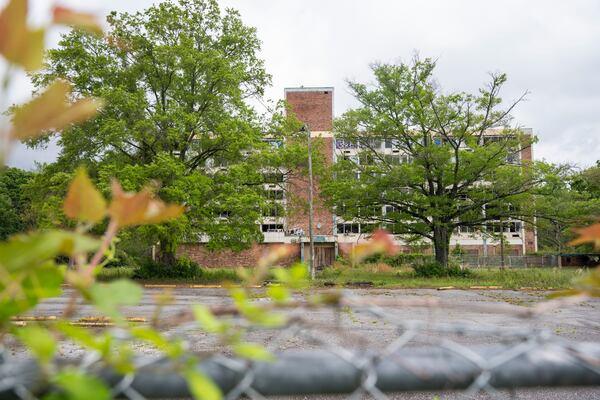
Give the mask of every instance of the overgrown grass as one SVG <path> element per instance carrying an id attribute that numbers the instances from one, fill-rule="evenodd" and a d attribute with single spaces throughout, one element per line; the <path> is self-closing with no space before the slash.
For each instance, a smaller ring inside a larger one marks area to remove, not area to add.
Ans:
<path id="1" fill-rule="evenodd" d="M 110 268 L 103 268 L 97 277 L 98 281 L 108 281 L 125 278 L 133 278 L 136 268 L 134 267 L 112 267 Z"/>
<path id="2" fill-rule="evenodd" d="M 241 281 L 234 268 L 203 268 L 201 275 L 193 278 L 161 278 L 139 279 L 133 279 L 143 283 L 172 284 L 221 284 L 226 282 L 237 283 Z M 109 281 L 122 278 L 134 278 L 136 271 L 136 267 L 116 267 L 112 268 L 104 268 L 98 276 L 98 280 L 103 281 Z"/>
<path id="3" fill-rule="evenodd" d="M 411 268 L 386 268 L 379 265 L 363 265 L 356 267 L 336 266 L 326 269 L 318 274 L 315 282 L 315 286 L 323 286 L 327 283 L 341 286 L 371 282 L 374 287 L 403 288 L 435 288 L 451 286 L 457 288 L 469 288 L 473 286 L 497 286 L 506 289 L 534 288 L 541 289 L 561 289 L 570 288 L 574 279 L 582 275 L 585 271 L 578 269 L 539 268 L 523 269 L 501 269 L 497 268 L 483 269 L 474 269 L 472 275 L 465 277 L 432 277 L 426 278 L 418 277 Z"/>
<path id="4" fill-rule="evenodd" d="M 352 285 L 359 283 L 370 283 L 373 287 L 390 288 L 435 288 L 452 286 L 456 288 L 469 288 L 473 286 L 497 286 L 507 289 L 533 288 L 542 289 L 561 289 L 570 288 L 573 280 L 583 274 L 584 270 L 566 268 L 560 269 L 554 268 L 508 269 L 502 270 L 498 268 L 482 269 L 474 269 L 470 277 L 444 277 L 430 278 L 418 277 L 411 267 L 393 268 L 385 264 L 369 264 L 353 267 L 336 265 L 318 273 L 313 287 L 322 287 L 329 283 L 340 286 Z M 240 279 L 237 274 L 235 268 L 203 268 L 201 276 L 191 279 L 179 278 L 138 280 L 143 283 L 160 284 L 221 284 L 226 282 L 239 283 Z M 97 278 L 102 281 L 107 281 L 122 278 L 132 278 L 135 273 L 135 268 L 131 267 L 104 268 Z"/>

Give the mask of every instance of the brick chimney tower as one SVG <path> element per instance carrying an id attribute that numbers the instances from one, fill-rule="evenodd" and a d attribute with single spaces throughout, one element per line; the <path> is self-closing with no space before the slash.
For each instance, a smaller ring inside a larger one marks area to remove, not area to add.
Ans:
<path id="1" fill-rule="evenodd" d="M 326 163 L 333 163 L 334 143 L 332 131 L 333 119 L 333 87 L 301 87 L 299 88 L 285 88 L 285 98 L 297 118 L 309 127 L 314 146 L 321 149 Z M 318 236 L 325 236 L 322 241 L 333 241 L 333 230 L 334 224 L 332 210 L 324 205 L 319 193 L 318 175 L 313 178 L 314 208 L 314 216 L 313 235 Z M 290 190 L 294 198 L 306 203 L 308 199 L 308 179 L 304 176 L 290 181 Z M 288 219 L 288 228 L 301 228 L 308 236 L 308 209 L 296 209 Z"/>

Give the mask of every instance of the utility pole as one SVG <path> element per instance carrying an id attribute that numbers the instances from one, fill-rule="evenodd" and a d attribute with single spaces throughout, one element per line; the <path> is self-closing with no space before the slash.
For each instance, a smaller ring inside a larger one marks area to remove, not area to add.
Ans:
<path id="1" fill-rule="evenodd" d="M 308 162 L 308 172 L 309 176 L 308 189 L 309 215 L 309 231 L 310 253 L 310 259 L 309 268 L 310 276 L 314 281 L 315 275 L 315 266 L 314 264 L 315 254 L 313 232 L 313 184 L 312 161 L 311 133 L 307 125 L 304 125 L 301 131 L 307 131 Z"/>
<path id="2" fill-rule="evenodd" d="M 504 232 L 504 222 L 502 218 L 500 218 L 500 239 L 501 265 L 501 269 L 505 269 L 505 257 L 504 253 L 505 249 L 504 243 L 505 245 L 504 239 L 505 241 Z"/>

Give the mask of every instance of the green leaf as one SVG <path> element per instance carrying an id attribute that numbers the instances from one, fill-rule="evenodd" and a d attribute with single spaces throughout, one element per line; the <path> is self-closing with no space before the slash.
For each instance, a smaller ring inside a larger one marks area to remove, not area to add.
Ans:
<path id="1" fill-rule="evenodd" d="M 54 356 L 56 349 L 56 342 L 52 334 L 48 330 L 36 325 L 33 325 L 20 328 L 16 331 L 16 335 L 21 342 L 26 345 L 40 362 L 44 364 L 49 362 Z"/>
<path id="2" fill-rule="evenodd" d="M 86 347 L 91 349 L 100 350 L 102 346 L 100 344 L 97 338 L 91 335 L 89 331 L 81 327 L 72 325 L 65 321 L 59 321 L 55 327 L 63 334 L 70 339 L 79 343 Z"/>
<path id="3" fill-rule="evenodd" d="M 213 333 L 222 333 L 226 327 L 224 323 L 220 322 L 212 313 L 207 307 L 200 305 L 193 305 L 192 309 L 194 316 L 199 323 L 206 332 Z"/>
<path id="4" fill-rule="evenodd" d="M 219 387 L 207 376 L 203 373 L 191 367 L 186 370 L 184 375 L 191 393 L 196 400 L 221 400 L 223 396 Z"/>
<path id="5" fill-rule="evenodd" d="M 286 287 L 278 285 L 274 286 L 269 286 L 266 291 L 268 296 L 277 302 L 284 302 L 288 300 L 290 295 L 288 290 Z"/>
<path id="6" fill-rule="evenodd" d="M 20 284 L 12 288 L 11 294 L 7 293 L 0 298 L 0 322 L 6 321 L 12 316 L 20 314 L 29 310 L 35 306 L 41 299 L 58 296 L 61 292 L 61 285 L 63 282 L 64 268 L 58 266 L 52 261 L 48 261 L 40 265 L 35 269 L 18 273 L 11 274 L 11 279 Z M 0 294 L 4 292 L 5 288 L 4 284 L 0 283 Z"/>
<path id="7" fill-rule="evenodd" d="M 150 343 L 158 349 L 163 351 L 169 356 L 173 358 L 180 357 L 183 353 L 183 348 L 179 341 L 175 342 L 170 342 L 165 338 L 158 332 L 152 328 L 140 326 L 141 327 L 135 327 L 130 330 L 131 334 L 136 338 L 141 339 Z"/>
<path id="8" fill-rule="evenodd" d="M 270 353 L 261 345 L 253 343 L 239 343 L 233 346 L 234 352 L 241 357 L 255 360 L 272 362 L 276 358 Z"/>
<path id="9" fill-rule="evenodd" d="M 143 293 L 142 287 L 128 280 L 122 279 L 108 283 L 97 283 L 92 286 L 89 291 L 91 299 L 96 308 L 117 321 L 123 320 L 119 310 L 119 306 L 130 305 L 137 305 L 141 300 Z"/>
<path id="10" fill-rule="evenodd" d="M 286 324 L 287 320 L 286 315 L 269 312 L 255 305 L 247 304 L 240 307 L 240 312 L 250 321 L 254 323 L 262 326 L 274 328 L 276 327 L 280 327 Z"/>
<path id="11" fill-rule="evenodd" d="M 283 284 L 290 288 L 297 289 L 301 289 L 306 287 L 308 283 L 308 273 L 306 265 L 302 263 L 297 263 L 292 266 L 288 268 L 276 268 L 272 271 L 275 277 Z"/>
<path id="12" fill-rule="evenodd" d="M 99 247 L 100 242 L 97 240 L 88 236 L 65 231 L 53 230 L 54 231 L 37 232 L 25 235 L 20 235 L 12 237 L 10 241 L 0 244 L 0 266 L 10 271 L 15 271 L 23 269 L 33 269 L 41 263 L 51 260 L 60 255 L 70 256 L 76 254 L 91 252 Z"/>
<path id="13" fill-rule="evenodd" d="M 77 400 L 107 400 L 111 399 L 111 394 L 109 389 L 102 381 L 95 377 L 89 375 L 85 375 L 83 371 L 72 368 L 66 368 L 53 377 L 54 383 L 62 389 L 63 389 L 68 399 Z"/>

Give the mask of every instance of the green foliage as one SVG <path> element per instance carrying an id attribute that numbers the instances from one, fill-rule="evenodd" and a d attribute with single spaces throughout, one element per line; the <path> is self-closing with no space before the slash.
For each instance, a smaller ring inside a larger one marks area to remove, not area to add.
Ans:
<path id="1" fill-rule="evenodd" d="M 44 70 L 32 77 L 38 89 L 58 77 L 71 82 L 79 95 L 97 96 L 105 99 L 105 105 L 97 117 L 83 124 L 64 129 L 58 139 L 61 149 L 57 162 L 47 168 L 35 185 L 38 195 L 31 193 L 39 211 L 40 226 L 65 222 L 52 195 L 64 196 L 62 175 L 84 163 L 106 195 L 111 179 L 117 177 L 126 190 L 138 190 L 154 182 L 159 182 L 158 196 L 163 200 L 186 205 L 186 215 L 168 223 L 135 228 L 146 243 L 161 243 L 161 261 L 166 264 L 174 264 L 177 246 L 182 240 L 207 235 L 210 249 L 231 248 L 238 251 L 264 239 L 257 222 L 266 204 L 262 186 L 265 168 L 281 173 L 289 172 L 305 159 L 305 151 L 298 145 L 275 149 L 263 142 L 263 132 L 273 133 L 275 139 L 284 140 L 299 128 L 294 119 L 285 117 L 280 107 L 271 116 L 261 116 L 248 106 L 247 98 L 262 95 L 270 79 L 259 56 L 260 44 L 255 29 L 244 25 L 237 11 L 230 9 L 221 11 L 216 0 L 169 0 L 135 13 L 111 13 L 108 18 L 109 31 L 103 36 L 75 29 L 62 37 L 58 48 L 49 51 Z M 48 137 L 32 140 L 31 145 L 44 145 Z"/>
<path id="2" fill-rule="evenodd" d="M 54 377 L 54 383 L 63 391 L 57 394 L 52 394 L 50 398 L 57 399 L 80 400 L 82 399 L 97 400 L 108 400 L 112 398 L 110 391 L 106 385 L 97 378 L 85 374 L 81 371 L 74 368 L 65 368 Z"/>
<path id="3" fill-rule="evenodd" d="M 467 226 L 477 230 L 490 221 L 502 218 L 526 219 L 522 205 L 531 202 L 531 191 L 540 178 L 537 167 L 531 162 L 513 157 L 523 148 L 527 148 L 535 140 L 532 136 L 510 127 L 510 113 L 515 103 L 501 110 L 499 92 L 506 81 L 505 74 L 492 74 L 491 82 L 475 94 L 456 92 L 446 94 L 439 89 L 433 74 L 435 63 L 429 59 L 415 59 L 411 64 L 376 64 L 372 67 L 375 80 L 373 85 L 351 82 L 350 89 L 361 106 L 345 113 L 334 123 L 335 138 L 358 146 L 358 158 L 340 158 L 323 179 L 322 190 L 329 204 L 336 207 L 336 213 L 345 219 L 371 223 L 375 226 L 386 227 L 409 242 L 423 240 L 433 243 L 436 260 L 444 266 L 448 263 L 450 236 L 458 227 Z M 383 141 L 399 151 L 396 156 L 380 154 Z M 481 212 L 484 208 L 497 210 L 494 214 Z"/>
<path id="4" fill-rule="evenodd" d="M 207 307 L 202 305 L 196 304 L 192 308 L 193 313 L 196 320 L 199 324 L 206 332 L 213 333 L 224 333 L 227 329 L 227 324 L 223 322 L 218 320 Z"/>
<path id="5" fill-rule="evenodd" d="M 466 254 L 465 253 L 462 247 L 458 242 L 453 248 L 452 251 L 452 255 L 459 256 L 464 255 L 462 254 Z"/>
<path id="6" fill-rule="evenodd" d="M 319 273 L 313 285 L 321 286 L 327 283 L 333 283 L 343 287 L 354 282 L 371 282 L 376 287 L 399 288 L 435 288 L 449 286 L 468 289 L 472 286 L 496 286 L 505 289 L 519 289 L 525 287 L 533 287 L 541 290 L 548 289 L 566 289 L 573 288 L 573 280 L 582 276 L 582 270 L 566 268 L 551 268 L 503 269 L 496 268 L 476 269 L 471 270 L 471 275 L 466 277 L 459 276 L 455 277 L 444 276 L 438 277 L 418 277 L 412 268 L 395 269 L 391 271 L 371 271 L 368 265 L 363 265 L 356 268 L 328 268 Z"/>
<path id="7" fill-rule="evenodd" d="M 92 286 L 89 291 L 90 298 L 97 309 L 106 315 L 111 317 L 115 320 L 121 318 L 120 307 L 126 305 L 136 305 L 141 301 L 142 295 L 142 288 L 138 285 L 128 280 L 122 279 L 107 283 L 97 283 Z"/>
<path id="8" fill-rule="evenodd" d="M 72 226 L 72 222 L 68 221 L 62 210 L 63 200 L 66 195 L 69 183 L 73 175 L 65 172 L 59 166 L 49 165 L 44 165 L 23 187 L 23 193 L 29 203 L 32 224 L 41 229 L 56 228 L 60 227 L 64 228 Z"/>
<path id="9" fill-rule="evenodd" d="M 270 353 L 262 346 L 254 343 L 240 343 L 233 346 L 233 349 L 236 354 L 241 357 L 254 360 L 271 362 L 275 360 L 275 357 Z"/>
<path id="10" fill-rule="evenodd" d="M 208 377 L 203 373 L 193 367 L 186 368 L 186 370 L 184 375 L 188 384 L 191 393 L 196 400 L 219 400 L 223 397 L 220 388 Z"/>
<path id="11" fill-rule="evenodd" d="M 14 236 L 0 245 L 0 337 L 13 333 L 41 362 L 46 381 L 35 386 L 51 385 L 51 393 L 33 393 L 28 397 L 46 394 L 48 399 L 78 399 L 105 400 L 113 394 L 105 384 L 82 369 L 55 363 L 56 337 L 74 341 L 88 351 L 96 351 L 105 365 L 124 375 L 135 372 L 132 347 L 115 336 L 113 331 L 98 332 L 72 325 L 67 321 L 75 314 L 79 296 L 106 316 L 99 320 L 114 323 L 135 338 L 151 344 L 170 358 L 185 378 L 195 399 L 218 400 L 223 396 L 215 383 L 196 368 L 198 360 L 186 353 L 180 340 L 166 337 L 150 326 L 131 326 L 122 316 L 121 307 L 139 304 L 143 289 L 129 280 L 96 283 L 104 265 L 115 260 L 114 243 L 120 227 L 128 227 L 129 238 L 132 227 L 169 221 L 170 227 L 148 228 L 153 243 L 161 241 L 163 255 L 174 257 L 177 241 L 190 227 L 181 216 L 183 205 L 167 204 L 153 197 L 154 188 L 145 187 L 149 179 L 161 178 L 165 183 L 158 195 L 175 202 L 197 189 L 208 194 L 188 203 L 192 222 L 214 221 L 214 212 L 200 201 L 216 200 L 221 210 L 229 196 L 239 193 L 243 201 L 234 213 L 252 211 L 262 182 L 253 180 L 261 169 L 247 160 L 258 156 L 246 153 L 259 147 L 260 139 L 255 117 L 245 102 L 248 95 L 259 93 L 268 79 L 255 55 L 259 44 L 252 29 L 243 26 L 237 13 L 229 10 L 223 18 L 214 0 L 164 3 L 138 14 L 110 15 L 111 33 L 103 36 L 93 17 L 61 7 L 54 12 L 54 22 L 82 27 L 63 38 L 62 47 L 50 53 L 48 68 L 33 77 L 41 92 L 24 106 L 15 107 L 5 143 L 20 139 L 38 139 L 42 133 L 63 131 L 61 158 L 25 183 L 16 182 L 14 170 L 0 178 L 0 213 L 6 223 L 3 237 L 20 229 L 14 216 L 1 208 L 22 207 L 20 190 L 23 184 L 39 227 L 74 227 L 73 231 L 49 230 Z M 31 70 L 37 68 L 42 56 L 44 29 L 32 31 L 27 25 L 27 1 L 11 0 L 0 12 L 6 35 L 0 36 L 0 52 L 8 62 Z M 58 295 L 63 282 L 72 285 L 71 296 L 63 311 L 63 319 L 47 325 L 30 325 L 23 328 L 12 325 L 9 318 L 30 310 L 42 299 Z M 243 341 L 244 327 L 233 327 L 223 324 L 218 334 L 241 357 L 265 360 L 272 359 L 263 347 Z M 244 290 L 233 295 L 240 313 L 249 321 L 276 327 L 285 322 L 284 317 L 253 304 Z M 110 100 L 98 119 L 79 126 L 72 125 L 94 115 L 101 101 L 91 98 L 72 99 L 85 94 L 104 95 Z M 225 172 L 206 163 L 221 151 L 228 161 L 240 161 Z M 70 171 L 86 155 L 93 179 L 81 168 L 73 179 Z M 298 286 L 302 277 L 296 270 L 282 276 L 290 285 Z M 179 260 L 177 267 L 188 272 L 199 268 L 188 260 Z M 153 318 L 157 323 L 162 306 L 169 303 L 170 296 L 162 295 Z M 107 182 L 115 175 L 124 174 L 125 192 L 117 181 Z M 9 87 L 11 67 L 1 81 Z M 86 234 L 90 232 L 103 233 L 100 241 Z M 244 236 L 237 230 L 229 232 L 224 237 Z M 151 173 L 135 167 L 151 164 Z M 56 80 L 57 75 L 73 82 L 75 90 L 64 80 Z M 68 260 L 69 268 L 57 262 Z M 92 180 L 102 183 L 99 191 Z M 105 197 L 111 191 L 110 205 Z M 262 262 L 265 271 L 271 263 Z M 82 30 L 95 33 L 87 37 Z M 2 147 L 0 161 L 6 156 Z M 135 62 L 124 61 L 130 55 Z"/>
<path id="12" fill-rule="evenodd" d="M 183 257 L 178 259 L 174 265 L 166 265 L 159 262 L 148 259 L 143 261 L 135 272 L 134 279 L 198 279 L 202 277 L 204 272 L 198 264 L 187 258 Z"/>
<path id="13" fill-rule="evenodd" d="M 420 253 L 400 253 L 395 255 L 378 255 L 368 258 L 364 263 L 374 263 L 381 262 L 393 267 L 397 268 L 405 266 L 411 266 L 417 264 L 422 264 L 428 262 L 432 260 L 433 256 L 427 255 Z"/>
<path id="14" fill-rule="evenodd" d="M 42 364 L 47 364 L 53 357 L 57 346 L 54 337 L 48 334 L 47 330 L 33 324 L 32 326 L 27 326 L 17 331 L 16 334 L 20 341 L 26 345 Z"/>
<path id="15" fill-rule="evenodd" d="M 537 234 L 540 248 L 552 254 L 568 251 L 576 251 L 589 252 L 593 250 L 591 245 L 579 245 L 576 250 L 569 244 L 576 236 L 572 228 L 588 225 L 597 220 L 600 215 L 600 197 L 596 191 L 595 186 L 596 166 L 583 171 L 579 171 L 568 165 L 560 165 L 542 164 L 544 175 L 544 181 L 536 190 L 535 202 L 531 206 L 535 209 Z"/>
<path id="16" fill-rule="evenodd" d="M 4 240 L 10 235 L 27 230 L 33 227 L 27 198 L 25 197 L 23 187 L 32 179 L 33 173 L 14 168 L 5 168 L 0 170 L 0 221 L 3 221 L 0 225 L 0 239 Z"/>
<path id="17" fill-rule="evenodd" d="M 0 243 L 0 265 L 4 278 L 0 283 L 0 292 L 8 291 L 7 295 L 0 298 L 0 324 L 5 323 L 10 317 L 26 311 L 34 307 L 41 299 L 56 296 L 62 292 L 60 287 L 63 282 L 64 267 L 57 265 L 55 261 L 56 257 L 61 255 L 72 256 L 88 252 L 96 248 L 98 244 L 97 240 L 78 234 L 61 231 L 46 231 L 12 237 L 8 242 Z M 18 284 L 13 286 L 12 281 Z"/>
<path id="18" fill-rule="evenodd" d="M 432 277 L 469 277 L 472 275 L 472 271 L 468 269 L 463 269 L 457 266 L 452 266 L 452 265 L 445 267 L 434 261 L 427 263 L 413 266 L 414 272 L 417 277 L 431 278 Z"/>

